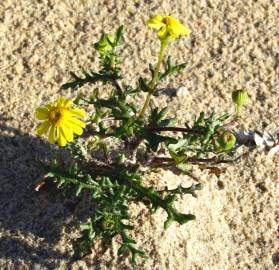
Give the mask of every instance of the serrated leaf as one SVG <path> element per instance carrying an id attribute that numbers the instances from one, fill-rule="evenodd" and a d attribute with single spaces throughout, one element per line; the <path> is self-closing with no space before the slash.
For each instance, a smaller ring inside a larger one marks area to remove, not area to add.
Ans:
<path id="1" fill-rule="evenodd" d="M 53 172 L 49 172 L 44 176 L 47 177 L 55 177 L 55 174 Z"/>
<path id="2" fill-rule="evenodd" d="M 172 67 L 172 57 L 169 55 L 167 59 L 167 70 L 170 70 Z"/>
<path id="3" fill-rule="evenodd" d="M 125 244 L 121 245 L 121 246 L 118 250 L 117 254 L 118 256 L 124 254 L 128 249 L 126 245 Z"/>
<path id="4" fill-rule="evenodd" d="M 157 151 L 160 144 L 160 143 L 165 141 L 169 139 L 168 138 L 157 134 L 151 133 L 146 136 L 146 140 L 148 141 L 148 145 L 150 146 L 151 150 L 155 152 Z"/>
<path id="5" fill-rule="evenodd" d="M 91 230 L 92 229 L 92 225 L 91 224 L 83 223 L 85 224 L 80 224 L 80 228 L 82 231 L 85 230 Z"/>
<path id="6" fill-rule="evenodd" d="M 63 186 L 63 185 L 66 181 L 66 180 L 62 178 L 59 178 L 58 182 L 59 180 L 59 182 L 57 186 L 59 188 Z"/>
<path id="7" fill-rule="evenodd" d="M 78 164 L 76 163 L 74 163 L 70 165 L 68 171 L 71 176 L 75 176 L 78 172 Z"/>
<path id="8" fill-rule="evenodd" d="M 122 38 L 124 33 L 124 27 L 122 24 L 117 30 L 114 43 L 114 46 L 117 46 L 119 42 Z"/>
<path id="9" fill-rule="evenodd" d="M 176 123 L 176 119 L 174 118 L 170 118 L 172 119 L 165 119 L 159 122 L 159 126 L 162 127 L 167 127 L 172 126 Z"/>
<path id="10" fill-rule="evenodd" d="M 171 156 L 176 162 L 177 163 L 181 163 L 187 158 L 184 153 L 178 154 L 177 154 L 173 151 L 169 151 L 169 152 Z"/>
<path id="11" fill-rule="evenodd" d="M 150 89 L 145 80 L 141 77 L 138 79 L 139 87 L 143 92 L 149 92 L 150 90 Z"/>
<path id="12" fill-rule="evenodd" d="M 168 111 L 168 107 L 164 107 L 158 114 L 157 118 L 157 122 L 161 121 L 166 115 Z"/>
<path id="13" fill-rule="evenodd" d="M 174 220 L 173 219 L 168 217 L 166 221 L 164 223 L 164 229 L 168 229 L 170 225 L 171 225 Z"/>
<path id="14" fill-rule="evenodd" d="M 154 76 L 155 70 L 152 64 L 149 64 L 149 71 L 151 72 L 151 76 L 153 79 Z"/>
<path id="15" fill-rule="evenodd" d="M 83 185 L 81 184 L 80 183 L 76 190 L 75 195 L 78 196 L 82 190 L 83 189 Z"/>
<path id="16" fill-rule="evenodd" d="M 188 172 L 192 170 L 192 165 L 187 163 L 180 163 L 178 164 L 177 165 L 177 169 L 178 167 L 181 171 L 185 172 Z"/>
<path id="17" fill-rule="evenodd" d="M 176 142 L 178 143 L 173 143 L 168 145 L 168 148 L 171 152 L 175 153 L 183 149 L 184 147 L 188 145 L 188 140 L 186 139 L 180 139 Z"/>

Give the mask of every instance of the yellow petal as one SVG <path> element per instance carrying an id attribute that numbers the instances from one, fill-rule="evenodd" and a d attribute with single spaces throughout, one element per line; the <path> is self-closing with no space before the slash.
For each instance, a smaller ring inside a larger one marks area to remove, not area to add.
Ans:
<path id="1" fill-rule="evenodd" d="M 168 28 L 170 35 L 176 36 L 176 38 L 180 36 L 180 35 L 184 35 L 189 36 L 190 34 L 190 30 L 182 24 L 177 20 L 174 18 L 170 16 L 167 16 L 169 22 L 168 27 Z"/>
<path id="2" fill-rule="evenodd" d="M 55 125 L 53 125 L 50 130 L 48 140 L 50 144 L 54 144 L 56 140 L 56 136 L 57 130 L 55 129 L 57 129 Z"/>
<path id="3" fill-rule="evenodd" d="M 168 27 L 168 31 L 167 31 L 169 36 L 170 36 L 175 39 L 179 38 L 180 37 L 180 33 L 181 32 L 177 31 L 177 29 L 174 29 L 170 27 Z"/>
<path id="4" fill-rule="evenodd" d="M 45 132 L 46 134 L 50 126 L 50 122 L 48 121 L 44 121 L 44 122 L 40 124 L 36 131 L 37 135 L 42 136 Z"/>
<path id="5" fill-rule="evenodd" d="M 68 142 L 72 142 L 73 140 L 73 135 L 72 130 L 70 130 L 66 125 L 61 125 L 60 130 L 60 131 L 66 139 Z"/>
<path id="6" fill-rule="evenodd" d="M 83 129 L 79 126 L 75 125 L 70 125 L 69 127 L 75 134 L 80 135 L 83 133 Z"/>
<path id="7" fill-rule="evenodd" d="M 62 133 L 60 128 L 57 128 L 57 134 L 58 144 L 60 147 L 64 147 L 67 143 L 67 141 L 63 134 L 64 133 Z"/>
<path id="8" fill-rule="evenodd" d="M 86 113 L 84 109 L 81 109 L 78 108 L 70 110 L 70 112 L 72 116 L 81 117 L 85 117 L 86 115 Z"/>
<path id="9" fill-rule="evenodd" d="M 166 25 L 162 22 L 162 21 L 164 17 L 160 15 L 157 15 L 147 21 L 148 26 L 151 28 L 159 29 L 160 28 Z"/>
<path id="10" fill-rule="evenodd" d="M 38 107 L 36 110 L 35 115 L 38 120 L 46 120 L 48 117 L 48 109 L 45 107 Z"/>
<path id="11" fill-rule="evenodd" d="M 189 36 L 190 34 L 190 30 L 177 21 L 176 19 L 172 18 L 170 19 L 171 23 L 168 28 L 170 34 L 177 37 L 175 38 L 177 38 L 181 35 L 185 35 Z"/>
<path id="12" fill-rule="evenodd" d="M 185 35 L 189 37 L 190 37 L 191 30 L 186 27 L 182 25 L 181 28 L 180 32 L 181 30 L 181 35 Z"/>
<path id="13" fill-rule="evenodd" d="M 68 108 L 72 106 L 73 105 L 73 101 L 71 100 L 66 100 L 64 104 L 65 107 Z"/>
<path id="14" fill-rule="evenodd" d="M 163 27 L 158 31 L 157 35 L 159 39 L 164 39 L 167 35 L 167 27 L 165 26 Z"/>
<path id="15" fill-rule="evenodd" d="M 65 103 L 65 98 L 62 96 L 61 96 L 57 99 L 56 103 L 58 107 L 64 107 Z"/>
<path id="16" fill-rule="evenodd" d="M 68 118 L 67 121 L 68 126 L 75 125 L 79 126 L 83 128 L 87 125 L 82 121 L 78 119 L 71 117 L 72 118 Z"/>

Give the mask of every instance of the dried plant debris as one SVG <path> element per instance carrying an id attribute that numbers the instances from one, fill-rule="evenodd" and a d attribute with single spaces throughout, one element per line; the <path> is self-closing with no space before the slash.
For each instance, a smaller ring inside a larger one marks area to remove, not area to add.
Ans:
<path id="1" fill-rule="evenodd" d="M 279 152 L 279 128 L 278 128 L 275 135 L 273 135 L 267 131 L 260 132 L 258 131 L 242 131 L 238 132 L 234 131 L 234 134 L 236 138 L 236 148 L 241 146 L 242 145 L 258 148 L 260 150 L 267 151 L 268 155 L 271 156 Z"/>

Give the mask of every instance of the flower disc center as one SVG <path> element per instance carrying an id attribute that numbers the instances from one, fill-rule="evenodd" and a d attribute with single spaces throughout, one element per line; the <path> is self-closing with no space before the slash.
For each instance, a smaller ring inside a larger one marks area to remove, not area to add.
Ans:
<path id="1" fill-rule="evenodd" d="M 171 24 L 171 19 L 167 17 L 164 17 L 166 18 L 162 18 L 164 19 L 162 20 L 164 24 L 169 25 Z"/>
<path id="2" fill-rule="evenodd" d="M 62 117 L 63 119 L 65 113 L 65 109 L 61 108 L 58 108 L 56 107 L 52 109 L 49 115 L 49 120 L 53 123 L 57 123 L 62 120 Z"/>

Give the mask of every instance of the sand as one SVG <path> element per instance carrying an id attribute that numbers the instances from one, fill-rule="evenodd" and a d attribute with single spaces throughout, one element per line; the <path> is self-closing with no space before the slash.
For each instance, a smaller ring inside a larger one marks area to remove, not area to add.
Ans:
<path id="1" fill-rule="evenodd" d="M 36 159 L 46 159 L 53 155 L 64 155 L 33 134 L 37 124 L 34 118 L 34 108 L 43 103 L 55 99 L 60 85 L 69 79 L 69 71 L 78 71 L 81 66 L 96 68 L 98 59 L 91 47 L 103 31 L 115 31 L 118 25 L 124 24 L 126 29 L 123 51 L 125 82 L 134 85 L 138 76 L 146 74 L 148 61 L 155 62 L 158 45 L 154 32 L 146 27 L 145 21 L 154 14 L 172 14 L 192 29 L 192 39 L 182 39 L 174 43 L 169 50 L 176 62 L 187 62 L 188 67 L 178 76 L 167 81 L 162 87 L 173 89 L 184 87 L 186 93 L 160 96 L 155 103 L 169 106 L 171 115 L 177 114 L 180 124 L 191 120 L 193 115 L 201 111 L 222 113 L 226 110 L 232 112 L 230 97 L 232 90 L 246 88 L 250 99 L 243 113 L 244 119 L 237 129 L 268 130 L 274 133 L 279 124 L 278 120 L 279 112 L 279 2 L 274 0 L 242 1 L 225 0 L 191 1 L 131 1 L 111 0 L 103 1 L 1 0 L 0 5 L 0 160 L 0 269 L 133 269 L 128 258 L 117 258 L 118 238 L 114 239 L 112 246 L 106 250 L 96 241 L 93 254 L 81 261 L 70 263 L 72 241 L 78 234 L 78 222 L 86 217 L 86 201 L 65 199 L 60 192 L 34 192 L 34 183 L 43 174 Z M 254 151 L 248 158 L 229 168 L 219 178 L 206 172 L 195 171 L 205 186 L 197 199 L 185 196 L 176 204 L 180 211 L 194 213 L 197 217 L 196 221 L 180 226 L 173 224 L 167 231 L 163 230 L 164 212 L 159 211 L 151 217 L 144 205 L 131 205 L 131 213 L 139 225 L 134 235 L 139 246 L 150 254 L 150 259 L 144 261 L 140 260 L 137 269 L 260 269 L 277 269 L 279 262 L 278 224 L 279 174 L 279 155 L 268 159 L 264 152 Z M 169 172 L 162 172 L 145 176 L 145 184 L 156 183 L 173 187 L 181 183 L 187 185 L 193 182 L 190 178 L 176 176 Z M 224 183 L 224 189 L 218 189 L 218 180 Z M 75 96 L 74 91 L 67 91 L 67 97 Z"/>

